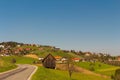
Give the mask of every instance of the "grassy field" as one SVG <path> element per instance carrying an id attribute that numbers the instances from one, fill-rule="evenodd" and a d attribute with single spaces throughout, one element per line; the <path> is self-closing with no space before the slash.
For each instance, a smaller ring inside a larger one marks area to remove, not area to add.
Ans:
<path id="1" fill-rule="evenodd" d="M 41 67 L 39 67 L 37 71 L 34 75 L 32 79 L 33 80 L 70 80 L 69 76 L 67 71 L 54 70 L 48 69 Z M 4 62 L 4 66 L 1 66 L 2 69 L 0 69 L 0 72 L 6 71 L 11 69 L 16 68 L 16 65 L 11 63 L 11 61 L 13 58 L 16 59 L 16 64 L 33 64 L 33 61 L 37 60 L 35 59 L 26 57 L 11 56 L 7 57 L 2 57 L 0 62 L 2 63 L 0 65 L 3 65 Z M 74 74 L 73 72 L 72 79 L 73 80 L 110 80 L 109 78 L 105 78 L 98 76 L 96 76 L 91 74 L 87 74 L 76 72 Z M 96 70 L 94 71 L 97 71 L 102 74 L 103 72 L 110 73 L 111 75 L 111 70 L 113 70 L 114 72 L 114 68 L 115 68 L 117 67 L 106 65 L 101 63 L 102 65 L 100 68 L 97 66 L 99 63 L 96 63 L 96 67 L 95 65 Z M 88 65 L 89 67 L 89 63 L 88 63 L 84 62 L 86 63 L 80 63 L 76 64 L 80 66 L 81 64 L 82 66 L 83 67 L 87 69 L 89 68 Z M 109 71 L 110 69 L 110 72 L 107 71 Z"/>
<path id="2" fill-rule="evenodd" d="M 113 75 L 116 69 L 120 68 L 120 67 L 113 66 L 105 64 L 98 62 L 94 63 L 86 62 L 78 62 L 80 63 L 76 63 L 76 65 L 86 69 L 90 70 L 91 66 L 92 67 L 94 68 L 94 72 L 98 73 L 109 76 Z"/>
<path id="3" fill-rule="evenodd" d="M 33 64 L 33 61 L 36 61 L 36 59 L 25 57 L 12 56 L 8 56 L 6 57 L 0 57 L 0 72 L 8 71 L 9 70 L 13 69 L 17 67 L 13 62 L 12 64 L 12 62 L 13 57 L 16 61 L 16 64 Z"/>
<path id="4" fill-rule="evenodd" d="M 85 74 L 76 72 L 77 73 L 73 73 L 72 78 L 73 79 L 70 79 L 70 78 L 67 71 L 63 71 L 57 70 L 48 69 L 41 67 L 39 67 L 36 73 L 33 75 L 32 80 L 110 80 L 109 78 L 105 78 L 98 76 Z"/>
<path id="5" fill-rule="evenodd" d="M 17 66 L 9 61 L 8 61 L 5 59 L 1 57 L 0 58 L 0 72 L 2 72 L 10 70 L 16 68 Z"/>
<path id="6" fill-rule="evenodd" d="M 13 56 L 9 56 L 7 57 L 3 57 L 1 58 L 7 62 L 12 62 L 10 61 L 14 58 L 16 60 L 16 64 L 33 64 L 33 61 L 36 61 L 37 59 L 26 57 Z"/>
<path id="7" fill-rule="evenodd" d="M 31 52 L 39 56 L 40 57 L 44 57 L 48 55 L 50 53 L 54 56 L 68 57 L 81 57 L 79 56 L 78 56 L 72 53 L 67 53 L 59 49 L 57 50 L 51 48 L 53 47 L 46 46 L 48 47 L 43 46 L 39 47 L 29 46 L 22 46 L 22 48 L 29 48 L 33 50 L 29 52 Z"/>

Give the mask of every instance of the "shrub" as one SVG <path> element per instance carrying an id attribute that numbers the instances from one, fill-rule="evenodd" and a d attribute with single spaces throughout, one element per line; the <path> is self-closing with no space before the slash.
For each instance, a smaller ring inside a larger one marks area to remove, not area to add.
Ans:
<path id="1" fill-rule="evenodd" d="M 89 70 L 91 71 L 95 71 L 95 69 L 92 65 Z"/>
<path id="2" fill-rule="evenodd" d="M 101 67 L 103 65 L 100 64 L 97 66 Z"/>
<path id="3" fill-rule="evenodd" d="M 16 63 L 16 59 L 14 57 L 11 61 L 13 64 Z"/>
<path id="4" fill-rule="evenodd" d="M 120 80 L 120 69 L 118 69 L 115 71 L 115 75 L 113 76 L 112 74 L 111 78 L 114 80 Z"/>

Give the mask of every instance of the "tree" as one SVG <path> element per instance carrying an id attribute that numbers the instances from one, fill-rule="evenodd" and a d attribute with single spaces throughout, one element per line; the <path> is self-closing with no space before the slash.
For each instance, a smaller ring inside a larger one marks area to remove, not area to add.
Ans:
<path id="1" fill-rule="evenodd" d="M 118 69 L 115 71 L 115 75 L 113 76 L 112 74 L 111 78 L 114 80 L 120 80 L 120 69 Z"/>
<path id="2" fill-rule="evenodd" d="M 16 63 L 16 59 L 14 58 L 13 57 L 11 61 L 13 64 Z"/>
<path id="3" fill-rule="evenodd" d="M 71 80 L 72 75 L 74 71 L 75 70 L 74 65 L 70 57 L 69 57 L 67 62 L 68 72 Z"/>

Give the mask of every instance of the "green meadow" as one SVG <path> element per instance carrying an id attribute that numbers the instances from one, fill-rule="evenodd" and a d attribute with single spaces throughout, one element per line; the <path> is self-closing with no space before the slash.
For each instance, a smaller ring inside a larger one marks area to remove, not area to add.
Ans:
<path id="1" fill-rule="evenodd" d="M 37 59 L 27 57 L 17 56 L 10 56 L 6 57 L 3 57 L 1 58 L 7 62 L 11 62 L 12 59 L 15 59 L 16 60 L 16 64 L 33 64 L 33 61 L 36 61 Z"/>
<path id="2" fill-rule="evenodd" d="M 88 70 L 90 70 L 91 67 L 94 69 L 93 72 L 105 75 L 110 76 L 114 74 L 116 69 L 120 68 L 120 67 L 118 67 L 106 64 L 98 62 L 93 63 L 89 62 L 80 62 L 75 64 L 78 66 L 84 68 Z"/>
<path id="3" fill-rule="evenodd" d="M 7 71 L 18 67 L 17 66 L 16 64 L 33 64 L 33 61 L 37 60 L 36 59 L 25 57 L 12 56 L 8 56 L 6 57 L 0 57 L 0 72 L 2 72 Z M 16 63 L 12 63 L 12 61 L 13 57 L 16 61 Z"/>
<path id="4" fill-rule="evenodd" d="M 68 57 L 81 57 L 79 56 L 78 56 L 70 52 L 67 53 L 59 49 L 56 49 L 58 50 L 51 48 L 53 47 L 47 46 L 36 47 L 32 46 L 22 46 L 22 48 L 29 48 L 33 50 L 29 52 L 33 52 L 31 53 L 38 55 L 40 57 L 44 57 L 48 55 L 49 53 L 53 55 L 54 56 Z"/>
<path id="5" fill-rule="evenodd" d="M 89 75 L 91 74 L 86 74 L 78 72 L 74 72 L 71 79 L 70 78 L 67 71 L 62 71 L 58 70 L 48 69 L 42 67 L 38 67 L 38 68 L 37 72 L 33 75 L 32 80 L 110 80 L 110 78 L 104 78 L 99 76 L 91 75 L 93 74 Z"/>
<path id="6" fill-rule="evenodd" d="M 87 74 L 78 72 L 74 72 L 72 75 L 72 78 L 70 79 L 69 74 L 68 76 L 68 71 L 56 70 L 51 69 L 47 69 L 43 67 L 38 66 L 38 68 L 37 72 L 33 75 L 32 80 L 108 80 L 112 80 L 108 77 L 109 78 L 104 78 L 104 77 L 91 74 Z M 1 69 L 0 70 L 0 72 L 2 72 L 16 68 L 17 66 L 10 61 L 14 58 L 16 60 L 16 64 L 32 64 L 34 63 L 32 62 L 37 60 L 32 58 L 27 57 L 15 56 L 10 56 L 6 57 L 1 57 L 0 60 L 0 68 L 3 68 Z M 110 76 L 113 74 L 114 74 L 115 70 L 119 68 L 120 67 L 117 67 L 105 64 L 98 62 L 97 62 L 93 64 L 92 64 L 89 62 L 80 62 L 75 64 L 78 66 L 84 68 L 88 70 L 89 70 L 91 65 L 94 67 L 94 71 L 93 72 L 105 75 Z"/>
<path id="7" fill-rule="evenodd" d="M 1 57 L 0 58 L 0 72 L 8 71 L 9 70 L 13 69 L 17 67 L 16 65 L 9 61 L 8 61 L 5 59 Z"/>

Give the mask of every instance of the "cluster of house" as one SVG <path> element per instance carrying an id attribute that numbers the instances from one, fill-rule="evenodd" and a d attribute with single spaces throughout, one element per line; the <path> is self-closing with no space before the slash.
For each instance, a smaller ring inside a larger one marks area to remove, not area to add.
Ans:
<path id="1" fill-rule="evenodd" d="M 118 55 L 117 60 L 120 61 L 120 56 L 119 57 Z"/>
<path id="2" fill-rule="evenodd" d="M 67 63 L 68 62 L 68 58 L 66 57 L 57 56 L 53 56 L 55 59 L 56 63 Z M 79 58 L 75 57 L 77 58 L 71 58 L 72 61 L 75 62 L 85 61 L 85 59 L 81 58 Z M 41 61 L 45 59 L 42 57 L 39 58 L 40 62 Z M 51 55 L 51 54 L 50 53 L 50 55 Z M 49 57 L 49 56 L 48 55 L 48 57 Z"/>
<path id="3" fill-rule="evenodd" d="M 42 63 L 44 67 L 48 68 L 55 69 L 56 65 L 56 63 L 65 63 L 69 62 L 69 59 L 65 57 L 57 56 L 53 56 L 52 54 L 48 54 L 45 58 L 39 58 L 39 59 Z M 70 61 L 72 60 L 74 62 L 80 62 L 82 60 L 79 58 L 71 58 Z"/>
<path id="4" fill-rule="evenodd" d="M 4 45 L 0 45 L 0 54 L 1 52 L 0 56 L 9 56 L 8 52 L 9 53 L 12 51 L 9 50 L 10 46 L 6 47 Z"/>
<path id="5" fill-rule="evenodd" d="M 108 61 L 120 61 L 120 56 L 116 56 L 116 58 L 114 59 L 109 58 Z M 104 56 L 108 56 L 108 54 L 104 54 L 99 53 L 94 55 L 97 55 L 99 57 Z M 89 57 L 90 56 L 93 54 L 89 52 L 85 52 L 85 56 Z M 97 61 L 97 59 L 90 59 L 90 61 Z"/>
<path id="6" fill-rule="evenodd" d="M 0 49 L 1 47 L 0 52 L 0 56 L 9 56 L 13 54 L 21 54 L 19 53 L 24 54 L 25 54 L 33 49 L 29 48 L 23 48 L 19 45 L 18 44 L 16 48 L 12 48 L 9 46 L 5 47 L 4 45 L 0 45 Z"/>
<path id="7" fill-rule="evenodd" d="M 67 63 L 68 62 L 68 58 L 64 58 L 60 56 L 54 56 L 50 54 L 49 54 L 44 58 L 39 58 L 39 61 L 40 59 L 42 63 L 45 68 L 48 68 L 55 69 L 56 65 L 56 63 Z M 78 58 L 72 58 L 71 60 L 75 62 L 78 62 L 82 59 Z M 118 57 L 119 59 L 120 61 L 120 57 Z"/>
<path id="8" fill-rule="evenodd" d="M 82 58 L 75 57 L 70 59 L 74 62 L 95 62 L 99 60 L 95 59 L 83 58 Z M 57 56 L 53 56 L 57 64 L 58 63 L 67 63 L 68 62 L 68 58 L 66 57 Z M 115 61 L 120 61 L 120 56 L 118 56 Z M 39 58 L 40 61 L 44 60 L 44 58 Z M 88 54 L 87 56 L 89 56 Z M 51 54 L 50 53 L 50 55 L 51 55 Z M 49 56 L 48 55 L 48 57 L 49 57 Z"/>
<path id="9" fill-rule="evenodd" d="M 8 56 L 14 54 L 25 54 L 30 52 L 31 54 L 34 50 L 30 48 L 24 48 L 20 47 L 23 45 L 17 45 L 16 48 L 11 48 L 11 46 L 0 45 L 0 56 Z M 81 62 L 90 61 L 96 61 L 98 60 L 87 58 L 76 58 L 78 57 L 70 59 L 75 62 L 78 62 L 83 61 Z M 65 57 L 58 56 L 54 56 L 56 60 L 57 63 L 66 63 L 68 59 Z M 24 46 L 32 46 L 37 47 L 39 48 L 37 49 L 41 51 L 45 49 L 42 47 L 39 46 L 41 45 L 33 44 L 24 44 Z M 92 53 L 88 52 L 84 52 L 84 56 L 87 57 L 89 57 L 93 55 Z M 43 46 L 46 47 L 50 47 L 52 50 L 57 51 L 55 50 L 60 50 L 60 48 L 53 47 L 49 46 Z M 107 56 L 107 54 L 95 54 L 99 57 L 104 56 Z M 120 56 L 117 56 L 115 60 L 113 61 L 120 61 Z M 62 50 L 67 53 L 68 52 L 69 52 L 71 51 Z M 42 60 L 44 58 L 39 58 L 39 60 Z M 112 59 L 109 59 L 109 61 L 112 61 Z M 76 53 L 77 55 L 77 52 Z"/>
<path id="10" fill-rule="evenodd" d="M 120 61 L 120 56 L 117 56 L 115 60 L 108 59 L 110 60 L 108 61 Z"/>

